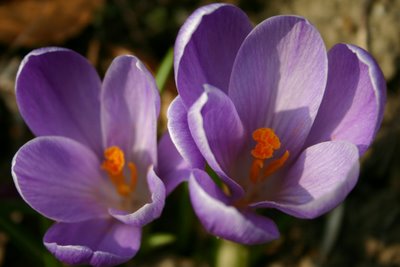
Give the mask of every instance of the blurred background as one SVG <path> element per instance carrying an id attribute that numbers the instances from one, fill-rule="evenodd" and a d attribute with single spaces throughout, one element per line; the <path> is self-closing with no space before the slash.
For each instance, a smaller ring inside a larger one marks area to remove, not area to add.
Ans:
<path id="1" fill-rule="evenodd" d="M 268 266 L 272 267 L 291 266 L 309 267 L 322 266 L 400 266 L 400 0 L 268 0 L 232 0 L 225 1 L 241 7 L 255 24 L 271 16 L 281 14 L 295 14 L 304 16 L 320 30 L 328 49 L 338 42 L 353 43 L 366 49 L 377 59 L 387 80 L 388 98 L 383 125 L 373 146 L 362 160 L 362 170 L 359 182 L 344 204 L 331 213 L 314 220 L 299 220 L 273 211 L 268 213 L 278 224 L 281 234 L 281 239 L 259 246 L 241 246 L 218 239 L 206 233 L 193 213 L 185 185 L 180 186 L 167 200 L 165 211 L 162 217 L 144 229 L 143 244 L 137 256 L 123 266 L 189 267 L 194 266 Z M 14 86 L 16 72 L 23 57 L 32 49 L 44 46 L 61 46 L 70 48 L 86 56 L 103 76 L 113 57 L 122 54 L 135 54 L 156 74 L 165 82 L 162 98 L 161 132 L 165 129 L 166 121 L 165 113 L 168 105 L 176 94 L 171 67 L 171 50 L 179 28 L 194 9 L 213 1 L 165 0 L 0 0 L 0 266 L 41 266 L 52 267 L 63 266 L 48 253 L 41 242 L 43 234 L 51 222 L 37 214 L 22 201 L 14 187 L 10 171 L 11 159 L 19 147 L 33 137 L 19 115 L 15 101 Z"/>

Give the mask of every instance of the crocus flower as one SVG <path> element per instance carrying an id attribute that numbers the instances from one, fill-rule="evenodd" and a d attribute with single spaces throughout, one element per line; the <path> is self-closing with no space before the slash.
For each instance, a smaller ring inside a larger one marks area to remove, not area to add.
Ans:
<path id="1" fill-rule="evenodd" d="M 169 109 L 169 129 L 172 140 L 181 154 L 193 169 L 189 182 L 190 196 L 194 210 L 205 228 L 211 233 L 220 237 L 245 244 L 263 243 L 278 237 L 279 233 L 275 224 L 272 220 L 257 213 L 258 208 L 274 208 L 299 218 L 314 218 L 332 209 L 342 202 L 355 185 L 359 174 L 359 159 L 371 143 L 381 123 L 385 99 L 385 82 L 378 65 L 366 51 L 353 45 L 338 44 L 327 52 L 320 34 L 305 18 L 294 16 L 278 16 L 267 19 L 253 28 L 246 15 L 239 8 L 224 4 L 212 4 L 196 10 L 187 20 L 179 32 L 175 46 L 175 78 L 179 94 Z M 223 185 L 217 185 L 204 170 L 205 162 L 219 177 Z"/>
<path id="2" fill-rule="evenodd" d="M 157 120 L 160 102 L 156 85 L 153 77 L 142 63 L 135 56 L 120 56 L 113 61 L 102 82 L 93 67 L 80 55 L 70 50 L 59 48 L 44 48 L 32 51 L 24 59 L 16 77 L 16 96 L 21 115 L 32 131 L 37 137 L 26 144 L 16 153 L 12 163 L 12 173 L 16 187 L 23 198 L 33 209 L 56 222 L 46 233 L 43 241 L 46 247 L 60 260 L 70 264 L 90 264 L 94 266 L 112 266 L 126 261 L 134 256 L 140 245 L 142 227 L 159 216 L 163 208 L 166 194 L 165 187 L 158 175 L 164 174 L 168 179 L 175 172 L 174 167 L 164 163 L 162 167 L 158 167 L 158 161 L 163 161 L 163 156 L 175 160 L 175 165 L 179 164 L 179 156 L 173 149 L 168 134 L 163 137 L 157 154 Z"/>

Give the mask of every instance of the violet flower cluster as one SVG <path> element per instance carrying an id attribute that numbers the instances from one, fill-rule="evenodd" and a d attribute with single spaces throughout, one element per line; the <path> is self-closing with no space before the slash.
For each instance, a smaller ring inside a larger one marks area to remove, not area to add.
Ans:
<path id="1" fill-rule="evenodd" d="M 45 48 L 32 51 L 22 62 L 16 78 L 16 96 L 21 115 L 36 137 L 19 149 L 12 162 L 12 174 L 17 188 L 22 197 L 33 209 L 56 222 L 44 236 L 43 243 L 59 260 L 71 264 L 90 264 L 94 266 L 111 266 L 127 261 L 135 255 L 140 246 L 142 227 L 160 216 L 167 195 L 181 182 L 187 181 L 194 210 L 207 231 L 219 237 L 245 244 L 259 244 L 278 238 L 279 232 L 273 220 L 256 213 L 259 208 L 274 208 L 299 218 L 314 218 L 336 207 L 354 187 L 359 175 L 359 160 L 371 143 L 381 123 L 385 98 L 385 83 L 379 67 L 367 52 L 353 45 L 338 44 L 327 52 L 318 31 L 304 18 L 292 16 L 280 16 L 269 18 L 253 28 L 247 16 L 239 8 L 224 4 L 213 4 L 197 9 L 187 20 L 179 32 L 175 47 L 175 78 L 179 94 L 168 110 L 168 131 L 157 144 L 157 119 L 161 103 L 154 78 L 135 56 L 122 56 L 114 59 L 102 82 L 93 68 L 83 57 L 72 51 L 60 48 Z M 206 165 L 217 175 L 220 183 L 216 183 L 205 170 Z"/>
<path id="2" fill-rule="evenodd" d="M 206 230 L 219 237 L 245 244 L 254 244 L 266 242 L 280 236 L 276 224 L 269 218 L 259 215 L 256 210 L 262 208 L 273 208 L 300 218 L 314 218 L 332 209 L 342 202 L 357 182 L 359 171 L 359 159 L 370 145 L 381 123 L 385 99 L 385 83 L 382 73 L 373 58 L 364 50 L 353 45 L 337 44 L 327 52 L 322 39 L 315 27 L 302 17 L 290 16 L 278 16 L 269 18 L 253 28 L 247 16 L 239 8 L 224 4 L 213 4 L 197 9 L 187 20 L 179 32 L 175 46 L 175 78 L 179 94 L 169 108 L 169 130 L 173 141 L 184 159 L 191 164 L 193 171 L 188 181 L 193 208 Z M 218 186 L 203 169 L 206 163 L 220 178 L 223 186 Z"/>

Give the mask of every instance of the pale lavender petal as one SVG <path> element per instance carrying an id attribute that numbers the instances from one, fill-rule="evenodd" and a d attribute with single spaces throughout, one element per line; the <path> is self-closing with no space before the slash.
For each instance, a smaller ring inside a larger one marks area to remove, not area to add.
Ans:
<path id="1" fill-rule="evenodd" d="M 327 76 L 327 57 L 324 44 L 318 31 L 305 19 L 293 16 L 277 16 L 266 20 L 260 24 L 248 35 L 239 51 L 233 67 L 229 90 L 229 94 L 247 131 L 251 132 L 260 127 L 272 127 L 279 136 L 284 147 L 290 151 L 292 156 L 296 155 L 302 147 L 308 134 L 318 110 L 325 88 Z"/>
<path id="2" fill-rule="evenodd" d="M 267 242 L 279 238 L 279 233 L 275 223 L 271 220 L 261 216 L 246 208 L 241 210 L 229 204 L 229 200 L 205 172 L 198 170 L 194 170 L 193 175 L 189 181 L 190 197 L 194 210 L 201 222 L 208 232 L 219 237 L 240 243 L 247 244 L 258 244 Z"/>
<path id="3" fill-rule="evenodd" d="M 108 266 L 114 266 L 125 262 L 131 259 L 137 252 L 140 246 L 141 234 L 141 229 L 131 225 L 124 224 L 114 219 L 98 219 L 75 223 L 56 223 L 46 233 L 43 241 L 48 250 L 57 258 L 61 261 L 71 265 L 80 264 L 88 264 L 99 267 Z"/>
<path id="4" fill-rule="evenodd" d="M 235 6 L 223 4 L 212 4 L 197 9 L 186 21 L 179 33 L 175 45 L 175 57 L 174 61 L 175 73 L 175 78 L 180 96 L 181 96 L 186 107 L 188 107 L 201 95 L 204 83 L 212 84 L 227 93 L 231 69 L 237 52 L 242 42 L 246 36 L 251 30 L 252 26 L 245 13 Z"/>
<path id="5" fill-rule="evenodd" d="M 356 46 L 342 44 L 338 44 L 331 49 L 328 55 L 329 65 L 328 81 L 326 91 L 311 132 L 307 142 L 310 145 L 325 141 L 334 140 L 345 140 L 357 145 L 361 155 L 365 152 L 373 140 L 382 120 L 385 100 L 386 100 L 386 87 L 383 75 L 376 62 L 367 52 Z"/>
<path id="6" fill-rule="evenodd" d="M 26 56 L 20 66 L 16 80 L 16 95 L 20 113 L 34 134 L 38 136 L 51 135 L 63 136 L 71 138 L 89 146 L 97 153 L 101 153 L 100 103 L 99 98 L 101 83 L 100 79 L 95 70 L 84 57 L 71 50 L 60 48 L 41 48 L 33 51 Z"/>
<path id="7" fill-rule="evenodd" d="M 231 179 L 232 172 L 240 151 L 243 147 L 243 142 L 245 139 L 243 126 L 232 102 L 226 94 L 220 90 L 215 88 L 210 85 L 205 85 L 205 91 L 191 107 L 188 113 L 188 120 L 190 130 L 197 146 L 210 166 L 232 190 L 234 195 L 241 194 L 243 190 L 236 182 Z"/>
<path id="8" fill-rule="evenodd" d="M 124 151 L 128 161 L 134 162 L 138 169 L 138 173 L 147 173 L 148 167 L 157 162 L 157 139 L 157 118 L 159 113 L 160 101 L 156 84 L 154 79 L 151 74 L 141 62 L 135 56 L 120 56 L 113 61 L 106 74 L 104 79 L 101 97 L 102 104 L 101 109 L 101 113 L 103 132 L 104 148 L 111 146 L 118 146 Z"/>
<path id="9" fill-rule="evenodd" d="M 187 111 L 179 95 L 174 100 L 170 105 L 168 111 L 168 130 L 170 134 L 172 142 L 174 143 L 177 149 L 184 159 L 188 161 L 190 165 L 194 168 L 204 168 L 205 162 L 203 157 L 197 147 L 190 132 L 187 115 Z"/>
<path id="10" fill-rule="evenodd" d="M 266 201 L 257 203 L 252 205 L 253 208 L 265 207 L 272 208 L 276 208 L 291 215 L 302 218 L 314 218 L 334 208 L 342 202 L 355 185 L 357 181 L 359 173 L 359 158 L 357 146 L 344 141 L 332 141 L 317 144 L 306 149 L 299 157 L 295 163 L 274 189 L 269 191 L 274 193 L 265 196 Z"/>
<path id="11" fill-rule="evenodd" d="M 172 142 L 170 136 L 167 131 L 160 140 L 158 146 L 158 160 L 157 173 L 165 185 L 167 195 L 173 191 L 180 183 L 189 179 L 190 173 L 191 168 L 189 163 L 183 159 L 176 149 L 175 145 Z"/>
<path id="12" fill-rule="evenodd" d="M 110 184 L 102 180 L 99 158 L 88 148 L 76 141 L 65 137 L 56 137 L 39 137 L 34 139 L 23 146 L 16 154 L 12 163 L 12 173 L 16 187 L 23 198 L 31 207 L 45 216 L 54 220 L 68 222 L 73 222 L 85 220 L 101 216 L 107 215 L 107 209 L 113 204 L 111 200 L 113 194 L 109 194 Z"/>
<path id="13" fill-rule="evenodd" d="M 151 202 L 145 204 L 133 213 L 129 213 L 123 210 L 115 209 L 109 209 L 109 213 L 110 215 L 124 223 L 136 226 L 141 227 L 147 224 L 160 216 L 164 207 L 166 195 L 166 192 L 164 184 L 154 171 L 155 170 L 151 167 L 147 174 L 147 183 L 151 194 L 150 199 Z M 136 190 L 133 194 L 141 194 L 140 190 Z"/>

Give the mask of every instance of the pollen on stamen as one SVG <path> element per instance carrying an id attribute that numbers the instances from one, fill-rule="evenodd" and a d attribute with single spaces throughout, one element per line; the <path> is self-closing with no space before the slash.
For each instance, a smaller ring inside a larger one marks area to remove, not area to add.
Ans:
<path id="1" fill-rule="evenodd" d="M 283 166 L 289 156 L 289 151 L 286 151 L 282 157 L 273 161 L 268 164 L 263 173 L 260 173 L 264 167 L 264 161 L 273 157 L 274 151 L 280 149 L 281 145 L 279 138 L 271 128 L 259 128 L 254 131 L 252 135 L 253 139 L 257 142 L 255 146 L 251 151 L 251 153 L 254 158 L 253 162 L 250 169 L 250 179 L 253 183 L 257 183 L 273 173 Z"/>
<path id="2" fill-rule="evenodd" d="M 258 159 L 264 160 L 272 157 L 275 150 L 279 149 L 281 145 L 280 141 L 278 137 L 271 128 L 260 128 L 256 130 L 255 130 L 252 135 L 253 138 L 257 143 L 255 147 L 251 152 L 252 156 Z"/>
<path id="3" fill-rule="evenodd" d="M 125 164 L 125 159 L 123 151 L 118 147 L 116 146 L 111 146 L 105 150 L 104 155 L 105 160 L 103 162 L 101 166 L 103 170 L 104 170 L 111 176 L 115 176 L 121 173 Z"/>
<path id="4" fill-rule="evenodd" d="M 126 197 L 135 190 L 137 182 L 137 170 L 135 164 L 131 162 L 128 162 L 128 167 L 131 173 L 131 180 L 128 184 L 124 175 L 125 157 L 123 151 L 119 147 L 115 146 L 111 146 L 105 150 L 104 155 L 104 160 L 101 165 L 101 169 L 103 169 L 107 174 L 109 178 L 114 185 L 119 195 Z"/>

